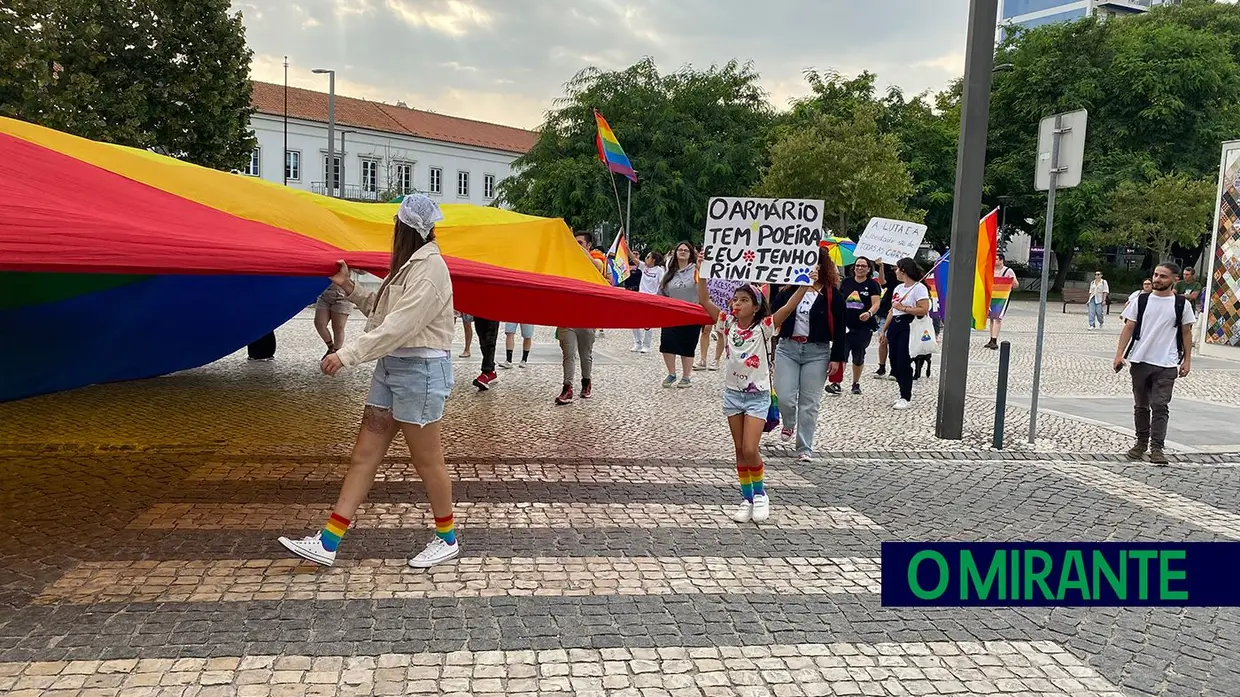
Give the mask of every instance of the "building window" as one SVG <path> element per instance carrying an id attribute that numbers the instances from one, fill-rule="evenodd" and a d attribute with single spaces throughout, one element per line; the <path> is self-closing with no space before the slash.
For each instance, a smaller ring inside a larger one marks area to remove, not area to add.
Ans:
<path id="1" fill-rule="evenodd" d="M 378 170 L 379 164 L 377 160 L 369 159 L 361 159 L 361 182 L 362 190 L 367 193 L 373 193 L 377 192 L 378 176 Z"/>
<path id="2" fill-rule="evenodd" d="M 256 147 L 251 153 L 250 159 L 244 171 L 245 175 L 257 177 L 261 176 L 261 147 Z"/>
<path id="3" fill-rule="evenodd" d="M 429 169 L 429 177 L 428 188 L 430 194 L 438 195 L 442 195 L 442 169 L 438 167 L 433 167 Z"/>
<path id="4" fill-rule="evenodd" d="M 484 174 L 484 198 L 487 200 L 491 200 L 495 198 L 495 175 L 491 174 Z"/>
<path id="5" fill-rule="evenodd" d="M 289 180 L 300 180 L 300 159 L 301 153 L 298 151 L 286 150 L 285 177 Z"/>
<path id="6" fill-rule="evenodd" d="M 328 195 L 333 195 L 332 188 L 339 189 L 340 179 L 341 158 L 338 156 L 334 157 L 334 171 L 329 171 L 328 159 L 325 155 L 323 159 L 324 173 L 324 186 Z"/>
<path id="7" fill-rule="evenodd" d="M 458 181 L 457 185 L 458 189 L 458 197 L 465 198 L 469 198 L 469 172 L 465 171 L 458 171 Z"/>
<path id="8" fill-rule="evenodd" d="M 399 163 L 395 165 L 395 181 L 392 183 L 400 194 L 407 194 L 413 190 L 413 165 L 410 163 Z"/>

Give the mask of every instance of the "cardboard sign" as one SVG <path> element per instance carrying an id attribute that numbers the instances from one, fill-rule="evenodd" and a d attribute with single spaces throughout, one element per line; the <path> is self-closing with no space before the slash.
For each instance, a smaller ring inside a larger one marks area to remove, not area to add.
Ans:
<path id="1" fill-rule="evenodd" d="M 808 285 L 811 281 L 808 273 L 818 265 L 819 242 L 823 239 L 822 218 L 823 202 L 811 200 L 717 197 L 710 200 L 708 207 L 702 270 L 707 278 L 762 283 Z"/>
<path id="2" fill-rule="evenodd" d="M 708 295 L 712 302 L 718 307 L 727 310 L 731 305 L 735 292 L 745 282 L 740 280 L 708 279 L 707 284 Z"/>
<path id="3" fill-rule="evenodd" d="M 885 263 L 894 264 L 901 258 L 914 257 L 927 231 L 927 225 L 882 218 L 872 218 L 856 244 L 855 255 L 859 257 L 865 257 L 871 260 L 882 259 Z"/>

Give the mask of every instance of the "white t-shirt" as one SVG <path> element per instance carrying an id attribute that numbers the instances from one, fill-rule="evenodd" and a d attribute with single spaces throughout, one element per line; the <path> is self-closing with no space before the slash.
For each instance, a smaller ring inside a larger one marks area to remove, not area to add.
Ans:
<path id="1" fill-rule="evenodd" d="M 810 311 L 813 305 L 819 297 L 819 291 L 809 290 L 805 294 L 795 311 L 795 317 L 793 337 L 808 337 L 810 329 L 809 320 Z"/>
<path id="2" fill-rule="evenodd" d="M 642 276 L 639 288 L 639 292 L 649 294 L 658 294 L 660 282 L 667 269 L 659 265 L 651 266 L 647 266 L 643 260 L 638 266 Z"/>
<path id="3" fill-rule="evenodd" d="M 1128 359 L 1132 363 L 1142 363 L 1163 367 L 1175 367 L 1179 365 L 1179 359 L 1175 334 L 1182 329 L 1175 326 L 1175 295 L 1159 296 L 1150 292 L 1142 321 L 1141 337 L 1134 345 Z M 1135 322 L 1137 318 L 1139 294 L 1130 299 L 1122 314 L 1123 319 Z M 1196 319 L 1191 302 L 1186 302 L 1181 320 L 1183 325 L 1192 325 Z"/>
<path id="4" fill-rule="evenodd" d="M 1105 302 L 1105 296 L 1109 294 L 1109 283 L 1104 279 L 1100 280 L 1091 281 L 1089 293 L 1093 300 L 1100 304 Z"/>
<path id="5" fill-rule="evenodd" d="M 892 299 L 893 303 L 892 314 L 897 317 L 908 314 L 908 313 L 895 309 L 894 304 L 898 304 L 910 306 L 914 306 L 921 300 L 929 300 L 929 294 L 928 290 L 921 282 L 910 284 L 898 285 L 894 290 Z"/>
<path id="6" fill-rule="evenodd" d="M 741 329 L 734 318 L 726 312 L 720 311 L 714 331 L 723 335 L 726 361 L 724 385 L 726 389 L 752 393 L 770 391 L 770 369 L 768 353 L 775 333 L 772 317 L 768 316 L 757 325 L 746 329 Z"/>

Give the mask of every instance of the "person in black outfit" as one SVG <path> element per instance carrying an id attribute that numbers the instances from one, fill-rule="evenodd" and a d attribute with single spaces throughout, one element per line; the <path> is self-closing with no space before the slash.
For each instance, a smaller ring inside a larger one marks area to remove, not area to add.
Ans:
<path id="1" fill-rule="evenodd" d="M 882 301 L 883 291 L 878 282 L 871 277 L 872 266 L 870 260 L 864 257 L 858 257 L 854 263 L 852 275 L 844 280 L 839 291 L 845 300 L 846 340 L 852 364 L 852 394 L 861 394 L 860 381 L 865 362 L 866 354 L 874 333 L 878 326 L 879 309 Z"/>
<path id="2" fill-rule="evenodd" d="M 482 355 L 481 373 L 472 383 L 480 391 L 487 391 L 497 379 L 495 354 L 500 325 L 499 320 L 490 320 L 475 316 L 474 321 L 475 332 Z"/>
<path id="3" fill-rule="evenodd" d="M 876 279 L 883 291 L 878 310 L 878 317 L 886 318 L 890 312 L 893 292 L 898 283 L 894 265 L 885 264 L 881 259 L 875 261 L 876 269 Z M 878 368 L 874 375 L 876 379 L 888 379 L 887 368 L 887 362 L 889 347 L 884 329 L 880 328 L 879 333 Z"/>
<path id="4" fill-rule="evenodd" d="M 913 373 L 909 344 L 912 323 L 914 319 L 926 316 L 929 312 L 930 298 L 928 289 L 921 283 L 924 273 L 918 264 L 911 258 L 900 259 L 897 265 L 897 279 L 900 283 L 893 288 L 891 309 L 884 326 L 888 343 L 893 376 L 899 384 L 900 398 L 892 405 L 897 411 L 911 408 Z"/>

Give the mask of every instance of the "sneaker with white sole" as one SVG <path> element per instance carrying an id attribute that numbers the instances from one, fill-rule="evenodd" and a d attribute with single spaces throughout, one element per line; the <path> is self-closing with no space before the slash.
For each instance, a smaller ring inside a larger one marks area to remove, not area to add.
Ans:
<path id="1" fill-rule="evenodd" d="M 677 377 L 674 375 L 668 375 L 661 384 L 665 388 L 670 388 L 675 386 L 677 382 Z"/>
<path id="2" fill-rule="evenodd" d="M 333 566 L 337 552 L 326 550 L 322 544 L 321 531 L 314 535 L 295 540 L 284 536 L 278 538 L 279 543 L 290 552 L 302 558 L 324 566 Z"/>
<path id="3" fill-rule="evenodd" d="M 408 565 L 413 568 L 429 568 L 455 558 L 459 555 L 459 543 L 448 544 L 441 538 L 437 537 L 426 546 L 422 552 L 408 561 Z"/>
<path id="4" fill-rule="evenodd" d="M 648 354 L 651 350 L 651 348 L 647 346 L 645 346 L 640 349 L 640 353 L 644 354 Z"/>
<path id="5" fill-rule="evenodd" d="M 748 501 L 742 501 L 731 516 L 732 520 L 738 523 L 744 523 L 749 522 L 752 518 L 754 504 Z"/>
<path id="6" fill-rule="evenodd" d="M 909 400 L 899 399 L 893 405 L 893 409 L 898 410 L 908 410 L 913 406 Z"/>
<path id="7" fill-rule="evenodd" d="M 813 458 L 812 454 L 807 452 L 803 452 L 798 455 L 798 460 L 801 462 L 812 462 Z"/>
<path id="8" fill-rule="evenodd" d="M 513 369 L 513 363 L 509 361 L 505 360 L 506 361 L 501 361 L 497 363 L 498 367 L 505 369 Z"/>
<path id="9" fill-rule="evenodd" d="M 770 503 L 768 495 L 755 495 L 751 511 L 751 520 L 756 523 L 766 521 L 770 516 Z"/>
<path id="10" fill-rule="evenodd" d="M 639 344 L 635 344 L 630 350 L 630 352 L 632 352 L 636 353 L 641 351 L 643 347 Z"/>
<path id="11" fill-rule="evenodd" d="M 795 434 L 795 430 L 786 428 L 781 430 L 780 437 L 781 442 L 790 442 L 794 438 Z"/>

